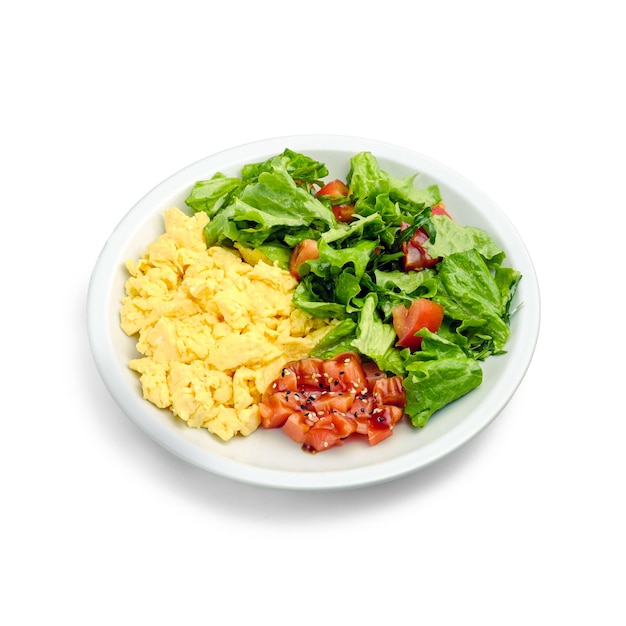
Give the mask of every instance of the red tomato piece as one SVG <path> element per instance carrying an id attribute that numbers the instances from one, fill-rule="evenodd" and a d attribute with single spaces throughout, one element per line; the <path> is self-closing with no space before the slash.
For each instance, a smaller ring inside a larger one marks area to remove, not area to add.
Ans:
<path id="1" fill-rule="evenodd" d="M 332 198 L 347 197 L 350 195 L 349 189 L 343 181 L 337 179 L 325 184 L 315 195 L 315 197 L 323 196 Z"/>
<path id="2" fill-rule="evenodd" d="M 432 267 L 440 261 L 440 258 L 432 258 L 426 249 L 423 244 L 428 241 L 429 237 L 425 230 L 420 227 L 415 232 L 412 238 L 407 242 L 402 242 L 402 249 L 404 254 L 403 265 L 405 271 L 414 270 L 420 270 Z"/>
<path id="3" fill-rule="evenodd" d="M 433 215 L 443 215 L 451 219 L 452 219 L 447 210 L 444 203 L 442 202 L 441 202 L 431 207 L 431 211 Z"/>
<path id="4" fill-rule="evenodd" d="M 295 247 L 291 254 L 289 264 L 289 272 L 298 280 L 300 279 L 299 268 L 302 263 L 319 258 L 319 249 L 316 241 L 311 239 L 305 239 Z"/>
<path id="5" fill-rule="evenodd" d="M 428 299 L 421 298 L 413 301 L 408 309 L 403 305 L 398 305 L 392 310 L 393 324 L 395 330 L 398 337 L 397 346 L 411 349 L 413 352 L 421 347 L 422 337 L 415 337 L 415 333 L 425 327 L 433 333 L 439 329 L 443 320 L 444 310 L 442 306 Z"/>
<path id="6" fill-rule="evenodd" d="M 354 205 L 347 205 L 341 204 L 332 206 L 332 210 L 335 217 L 338 222 L 342 222 L 346 223 L 352 221 L 355 213 L 355 209 Z"/>
<path id="7" fill-rule="evenodd" d="M 316 198 L 324 197 L 329 199 L 331 203 L 333 213 L 338 222 L 348 222 L 352 221 L 355 211 L 354 204 L 342 202 L 342 200 L 350 196 L 350 189 L 340 180 L 333 180 L 322 187 L 319 191 L 314 194 Z"/>

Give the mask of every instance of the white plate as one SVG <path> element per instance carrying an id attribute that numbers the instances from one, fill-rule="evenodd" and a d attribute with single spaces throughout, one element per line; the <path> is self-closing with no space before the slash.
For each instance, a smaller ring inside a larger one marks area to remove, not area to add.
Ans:
<path id="1" fill-rule="evenodd" d="M 247 483 L 275 488 L 313 490 L 350 488 L 387 481 L 411 473 L 436 461 L 457 449 L 482 431 L 502 410 L 516 391 L 530 364 L 538 336 L 540 320 L 539 288 L 531 259 L 518 233 L 503 212 L 486 196 L 466 179 L 443 165 L 409 150 L 384 143 L 354 137 L 305 135 L 270 139 L 230 149 L 190 165 L 161 183 L 140 200 L 125 216 L 108 239 L 98 259 L 90 281 L 87 306 L 87 320 L 90 343 L 97 367 L 108 389 L 121 408 L 139 428 L 169 451 L 198 466 L 219 475 Z M 163 232 L 163 211 L 173 206 L 186 210 L 184 200 L 196 181 L 210 177 L 218 171 L 232 175 L 239 175 L 242 164 L 261 161 L 286 148 L 307 154 L 327 164 L 331 178 L 346 178 L 350 156 L 360 151 L 370 151 L 379 161 L 382 168 L 397 177 L 420 173 L 416 180 L 419 187 L 434 183 L 439 185 L 445 203 L 457 221 L 485 229 L 507 253 L 507 264 L 521 271 L 523 276 L 515 299 L 522 305 L 511 321 L 512 333 L 507 346 L 507 354 L 489 358 L 483 363 L 484 379 L 481 386 L 434 415 L 424 429 L 418 430 L 403 422 L 391 437 L 374 448 L 356 441 L 317 455 L 305 453 L 279 430 L 259 430 L 248 437 L 223 442 L 206 431 L 191 429 L 175 419 L 169 411 L 159 409 L 143 399 L 137 374 L 128 368 L 128 361 L 136 356 L 135 339 L 125 335 L 119 326 L 120 304 L 127 275 L 124 264 L 127 258 L 138 259 L 150 242 Z"/>

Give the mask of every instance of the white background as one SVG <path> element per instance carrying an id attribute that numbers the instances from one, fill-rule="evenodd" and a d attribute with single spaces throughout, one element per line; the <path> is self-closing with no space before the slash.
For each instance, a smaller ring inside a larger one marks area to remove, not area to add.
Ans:
<path id="1" fill-rule="evenodd" d="M 2 391 L 0 559 L 1 624 L 250 624 L 377 623 L 398 624 L 625 624 L 624 451 L 626 435 L 623 290 L 625 141 L 624 38 L 617 2 L 521 2 L 257 2 L 98 3 L 62 1 L 13 3 L 0 10 L 2 209 Z M 484 433 L 453 455 L 416 474 L 376 487 L 329 493 L 288 492 L 252 487 L 213 476 L 170 455 L 144 436 L 117 408 L 102 384 L 89 352 L 85 324 L 85 301 L 90 274 L 106 238 L 133 204 L 163 179 L 192 162 L 229 147 L 274 136 L 312 133 L 357 135 L 395 143 L 430 156 L 465 175 L 495 200 L 516 226 L 534 259 L 542 293 L 542 328 L 534 360 L 513 401 Z"/>

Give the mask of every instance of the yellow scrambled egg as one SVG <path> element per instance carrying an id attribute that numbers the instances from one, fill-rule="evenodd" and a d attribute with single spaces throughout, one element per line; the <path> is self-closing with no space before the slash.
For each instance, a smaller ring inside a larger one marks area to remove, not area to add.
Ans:
<path id="1" fill-rule="evenodd" d="M 139 373 L 144 398 L 161 408 L 168 408 L 189 426 L 205 428 L 225 441 L 238 434 L 247 435 L 256 430 L 260 422 L 258 403 L 263 392 L 288 361 L 306 357 L 328 328 L 328 322 L 314 318 L 294 307 L 292 297 L 296 282 L 289 272 L 261 261 L 253 265 L 246 263 L 238 252 L 220 247 L 206 247 L 203 230 L 209 218 L 204 212 L 189 216 L 176 208 L 165 211 L 165 233 L 150 245 L 140 259 L 127 261 L 128 278 L 121 311 L 121 328 L 130 336 L 138 335 L 137 351 L 145 356 L 129 361 L 130 368 Z"/>

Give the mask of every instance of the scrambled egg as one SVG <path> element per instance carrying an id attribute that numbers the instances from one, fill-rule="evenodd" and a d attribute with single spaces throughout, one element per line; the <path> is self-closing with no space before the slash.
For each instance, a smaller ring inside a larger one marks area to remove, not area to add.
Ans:
<path id="1" fill-rule="evenodd" d="M 306 357 L 328 328 L 329 321 L 316 319 L 301 311 L 291 303 L 296 281 L 287 271 L 261 261 L 253 265 L 246 263 L 237 251 L 216 247 L 207 248 L 202 230 L 210 218 L 201 212 L 190 217 L 175 207 L 165 211 L 165 233 L 150 245 L 139 260 L 125 263 L 129 274 L 121 311 L 121 328 L 130 336 L 138 335 L 137 350 L 144 356 L 130 361 L 129 366 L 139 374 L 144 398 L 161 408 L 168 408 L 191 427 L 204 428 L 226 441 L 236 435 L 250 435 L 260 424 L 258 404 L 264 391 L 288 361 Z"/>

